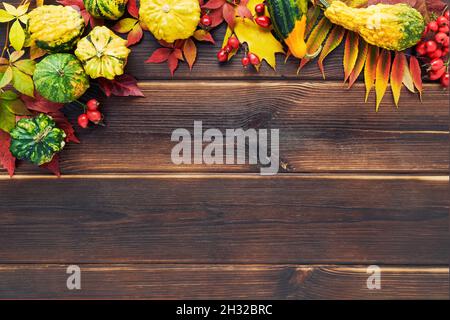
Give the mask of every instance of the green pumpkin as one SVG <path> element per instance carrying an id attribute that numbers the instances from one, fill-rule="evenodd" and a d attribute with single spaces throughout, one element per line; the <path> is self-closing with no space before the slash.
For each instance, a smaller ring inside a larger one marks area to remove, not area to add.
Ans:
<path id="1" fill-rule="evenodd" d="M 10 132 L 11 140 L 10 150 L 13 156 L 18 159 L 27 160 L 37 165 L 41 165 L 50 162 L 55 154 L 64 148 L 66 135 L 64 131 L 55 127 L 56 125 L 52 118 L 50 116 L 43 114 L 39 114 L 39 116 L 32 118 L 26 118 L 18 121 L 15 128 Z"/>
<path id="2" fill-rule="evenodd" d="M 35 71 L 33 76 L 33 80 L 37 91 L 45 98 L 53 102 L 62 103 L 69 103 L 75 101 L 84 94 L 89 87 L 89 80 L 80 61 L 73 54 L 58 53 L 60 54 L 53 54 L 46 57 L 36 65 Z"/>
<path id="3" fill-rule="evenodd" d="M 98 18 L 110 20 L 118 20 L 125 13 L 126 7 L 128 0 L 83 0 L 86 9 L 93 17 Z"/>

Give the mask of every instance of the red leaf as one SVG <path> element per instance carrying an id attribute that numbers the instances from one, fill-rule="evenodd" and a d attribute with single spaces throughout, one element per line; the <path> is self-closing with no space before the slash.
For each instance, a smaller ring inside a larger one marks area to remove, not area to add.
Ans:
<path id="1" fill-rule="evenodd" d="M 42 97 L 38 92 L 35 92 L 35 98 L 30 97 L 25 95 L 20 96 L 21 99 L 25 104 L 28 109 L 39 112 L 46 113 L 56 112 L 60 110 L 64 105 L 65 104 L 51 102 Z"/>
<path id="2" fill-rule="evenodd" d="M 174 51 L 169 57 L 167 61 L 168 63 L 169 69 L 171 73 L 172 77 L 173 76 L 175 72 L 178 67 L 179 60 Z"/>
<path id="3" fill-rule="evenodd" d="M 129 33 L 127 37 L 127 45 L 128 47 L 138 43 L 142 39 L 143 35 L 143 31 L 140 25 L 138 24 L 136 24 L 132 30 Z"/>
<path id="4" fill-rule="evenodd" d="M 234 6 L 228 3 L 226 3 L 223 7 L 223 17 L 226 22 L 231 29 L 234 29 L 235 23 L 235 10 Z"/>
<path id="5" fill-rule="evenodd" d="M 223 14 L 223 10 L 222 8 L 218 8 L 220 9 L 211 10 L 209 14 L 210 17 L 212 22 L 210 27 L 212 28 L 216 27 L 221 24 L 224 20 Z"/>
<path id="6" fill-rule="evenodd" d="M 56 123 L 56 125 L 66 133 L 66 142 L 69 142 L 80 143 L 79 139 L 76 137 L 75 132 L 72 125 L 61 111 L 56 111 L 58 112 L 53 112 L 48 114 L 53 118 Z"/>
<path id="7" fill-rule="evenodd" d="M 59 158 L 60 158 L 58 154 L 56 154 L 52 157 L 54 158 L 49 162 L 40 166 L 42 168 L 44 168 L 48 170 L 58 177 L 60 177 L 61 176 L 59 162 Z"/>
<path id="8" fill-rule="evenodd" d="M 151 56 L 144 62 L 146 63 L 161 63 L 167 61 L 169 57 L 173 50 L 168 48 L 160 48 L 156 50 L 155 50 Z"/>
<path id="9" fill-rule="evenodd" d="M 11 139 L 9 134 L 1 130 L 0 131 L 0 166 L 7 170 L 8 174 L 12 177 L 14 175 L 15 167 L 15 162 L 16 158 L 12 156 L 12 155 L 9 149 L 10 149 L 10 139 Z"/>
<path id="10" fill-rule="evenodd" d="M 172 54 L 173 55 L 179 60 L 184 61 L 183 54 L 182 50 L 177 48 L 175 49 L 174 50 Z M 184 41 L 183 44 L 184 46 Z"/>
<path id="11" fill-rule="evenodd" d="M 201 7 L 204 9 L 217 9 L 223 7 L 226 2 L 226 0 L 211 0 L 206 3 L 206 4 Z"/>
<path id="12" fill-rule="evenodd" d="M 391 89 L 393 96 L 395 104 L 398 107 L 401 92 L 403 76 L 404 74 L 404 65 L 403 61 L 404 53 L 400 52 L 395 52 L 395 54 L 391 69 L 391 73 L 390 78 Z"/>
<path id="13" fill-rule="evenodd" d="M 197 49 L 194 41 L 190 38 L 186 40 L 183 47 L 183 53 L 187 63 L 188 63 L 190 69 L 192 70 L 192 68 L 195 62 L 197 55 Z"/>
<path id="14" fill-rule="evenodd" d="M 127 4 L 127 9 L 129 14 L 135 18 L 138 19 L 139 15 L 139 9 L 138 9 L 136 0 L 129 0 Z"/>
<path id="15" fill-rule="evenodd" d="M 239 17 L 243 18 L 247 18 L 251 20 L 253 20 L 253 16 L 251 12 L 243 2 L 242 0 L 240 4 L 237 8 L 237 13 Z"/>
<path id="16" fill-rule="evenodd" d="M 412 76 L 415 87 L 418 89 L 420 97 L 421 100 L 422 98 L 423 87 L 421 73 L 422 72 L 418 61 L 416 57 L 412 56 L 410 58 L 410 63 L 409 68 L 410 66 L 410 72 Z"/>
<path id="17" fill-rule="evenodd" d="M 143 97 L 144 95 L 138 86 L 137 81 L 134 77 L 129 75 L 125 74 L 124 75 L 118 76 L 113 80 L 109 80 L 104 78 L 99 78 L 99 83 L 102 90 L 108 97 L 112 95 L 117 96 L 139 96 Z"/>

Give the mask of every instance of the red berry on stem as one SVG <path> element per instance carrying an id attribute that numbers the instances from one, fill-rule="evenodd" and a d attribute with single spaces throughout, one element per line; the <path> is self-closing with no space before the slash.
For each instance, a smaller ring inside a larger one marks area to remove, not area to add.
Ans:
<path id="1" fill-rule="evenodd" d="M 444 65 L 444 63 L 442 59 L 440 58 L 434 58 L 430 63 L 430 69 L 434 71 L 441 69 Z"/>
<path id="2" fill-rule="evenodd" d="M 96 124 L 98 124 L 102 119 L 102 115 L 99 111 L 95 110 L 96 111 L 88 111 L 87 114 L 87 118 L 92 122 Z"/>
<path id="3" fill-rule="evenodd" d="M 231 46 L 234 49 L 238 49 L 240 45 L 240 43 L 238 39 L 235 37 L 233 36 L 229 38 L 227 44 L 229 45 L 227 46 Z"/>
<path id="4" fill-rule="evenodd" d="M 93 111 L 97 110 L 100 104 L 96 99 L 92 99 L 88 101 L 86 105 L 87 105 L 87 109 L 91 111 Z"/>
<path id="5" fill-rule="evenodd" d="M 255 6 L 255 11 L 258 16 L 260 16 L 264 15 L 265 11 L 265 7 L 264 3 L 260 3 Z"/>
<path id="6" fill-rule="evenodd" d="M 89 121 L 88 116 L 86 114 L 82 114 L 78 117 L 77 121 L 80 127 L 85 128 L 87 128 Z"/>
<path id="7" fill-rule="evenodd" d="M 228 60 L 228 53 L 223 49 L 218 52 L 217 57 L 220 62 L 227 62 Z"/>
<path id="8" fill-rule="evenodd" d="M 253 53 L 249 53 L 248 56 L 249 60 L 252 65 L 258 65 L 260 64 L 260 60 L 258 56 Z"/>
<path id="9" fill-rule="evenodd" d="M 448 26 L 449 25 L 449 21 L 445 16 L 441 16 L 437 18 L 436 22 L 439 26 L 440 27 Z"/>
<path id="10" fill-rule="evenodd" d="M 449 73 L 447 72 L 443 74 L 440 79 L 441 81 L 441 85 L 446 88 L 448 88 L 449 84 Z"/>
<path id="11" fill-rule="evenodd" d="M 212 22 L 211 18 L 210 17 L 210 16 L 205 14 L 201 17 L 201 21 L 200 21 L 202 25 L 207 26 L 211 26 Z"/>
<path id="12" fill-rule="evenodd" d="M 233 50 L 232 45 L 231 47 L 228 43 L 223 49 L 228 54 Z"/>
<path id="13" fill-rule="evenodd" d="M 428 52 L 428 57 L 431 59 L 439 58 L 442 57 L 443 53 L 441 49 L 438 49 L 433 52 L 429 53 Z"/>
<path id="14" fill-rule="evenodd" d="M 435 38 L 434 38 L 437 43 L 443 44 L 444 41 L 446 37 L 449 37 L 444 33 L 440 32 L 435 35 Z"/>
<path id="15" fill-rule="evenodd" d="M 429 31 L 434 32 L 438 31 L 439 27 L 438 23 L 435 21 L 429 22 L 427 26 Z"/>
<path id="16" fill-rule="evenodd" d="M 267 16 L 260 16 L 255 19 L 255 23 L 259 25 L 260 27 L 265 28 L 269 28 L 271 25 L 271 19 Z"/>
<path id="17" fill-rule="evenodd" d="M 241 61 L 243 66 L 246 67 L 250 64 L 250 60 L 248 56 L 244 56 L 246 57 L 243 57 Z"/>
<path id="18" fill-rule="evenodd" d="M 436 51 L 437 47 L 437 45 L 435 41 L 431 40 L 426 42 L 426 49 L 427 53 L 430 53 Z"/>

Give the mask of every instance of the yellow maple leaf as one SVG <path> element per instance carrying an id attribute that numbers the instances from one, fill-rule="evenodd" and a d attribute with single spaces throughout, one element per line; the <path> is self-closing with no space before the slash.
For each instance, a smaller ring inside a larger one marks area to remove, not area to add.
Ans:
<path id="1" fill-rule="evenodd" d="M 241 43 L 246 43 L 250 52 L 256 54 L 261 60 L 265 60 L 274 70 L 276 65 L 276 53 L 284 53 L 283 46 L 273 35 L 270 29 L 264 29 L 249 19 L 244 19 L 240 17 L 236 17 L 236 21 L 234 31 L 235 34 Z M 253 15 L 255 15 L 255 6 L 262 1 L 260 0 L 249 0 L 247 7 L 249 8 Z M 224 39 L 223 47 L 225 46 L 229 38 L 233 32 L 230 28 L 228 28 Z M 236 52 L 231 52 L 230 59 L 235 53 Z"/>

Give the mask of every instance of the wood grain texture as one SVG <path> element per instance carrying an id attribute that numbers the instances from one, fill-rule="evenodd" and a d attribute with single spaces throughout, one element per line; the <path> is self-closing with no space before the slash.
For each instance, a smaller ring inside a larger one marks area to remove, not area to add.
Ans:
<path id="1" fill-rule="evenodd" d="M 292 175 L 262 177 L 258 175 L 182 175 L 118 177 L 114 176 L 67 176 L 63 179 L 25 176 L 0 180 L 0 210 L 1 214 L 0 235 L 0 263 L 65 263 L 72 260 L 81 263 L 103 262 L 234 263 L 282 263 L 447 264 L 449 251 L 448 224 L 448 177 L 394 176 L 334 176 Z"/>
<path id="2" fill-rule="evenodd" d="M 223 131 L 235 128 L 271 128 L 280 130 L 280 156 L 293 172 L 369 171 L 374 172 L 448 172 L 449 154 L 448 118 L 449 114 L 447 97 L 439 87 L 432 85 L 426 86 L 426 99 L 422 105 L 416 96 L 405 92 L 400 109 L 390 106 L 391 94 L 386 95 L 386 102 L 377 114 L 374 110 L 374 102 L 363 104 L 363 85 L 359 84 L 352 91 L 342 91 L 342 85 L 334 82 L 267 82 L 220 81 L 216 82 L 151 82 L 141 83 L 146 98 L 116 98 L 106 101 L 103 109 L 108 127 L 99 127 L 78 131 L 82 144 L 70 144 L 61 155 L 61 167 L 64 174 L 135 173 L 166 172 L 259 172 L 258 166 L 242 165 L 173 165 L 171 158 L 171 149 L 176 145 L 170 139 L 173 129 L 182 128 L 192 130 L 194 121 L 203 121 L 204 128 L 217 128 Z M 30 165 L 19 164 L 18 173 L 37 173 L 43 170 Z M 74 124 L 80 111 L 78 106 L 73 106 L 66 111 Z"/>
<path id="3" fill-rule="evenodd" d="M 66 265 L 0 265 L 0 298 L 62 298 L 69 299 L 86 298 L 119 299 L 131 298 L 138 299 L 243 299 L 251 297 L 255 299 L 429 299 L 448 299 L 448 268 L 406 267 L 381 266 L 381 290 L 368 290 L 366 284 L 368 276 L 366 272 L 368 266 L 338 266 L 328 265 L 320 266 L 286 265 L 137 265 L 125 265 L 81 265 L 81 290 L 70 291 L 66 289 Z"/>

